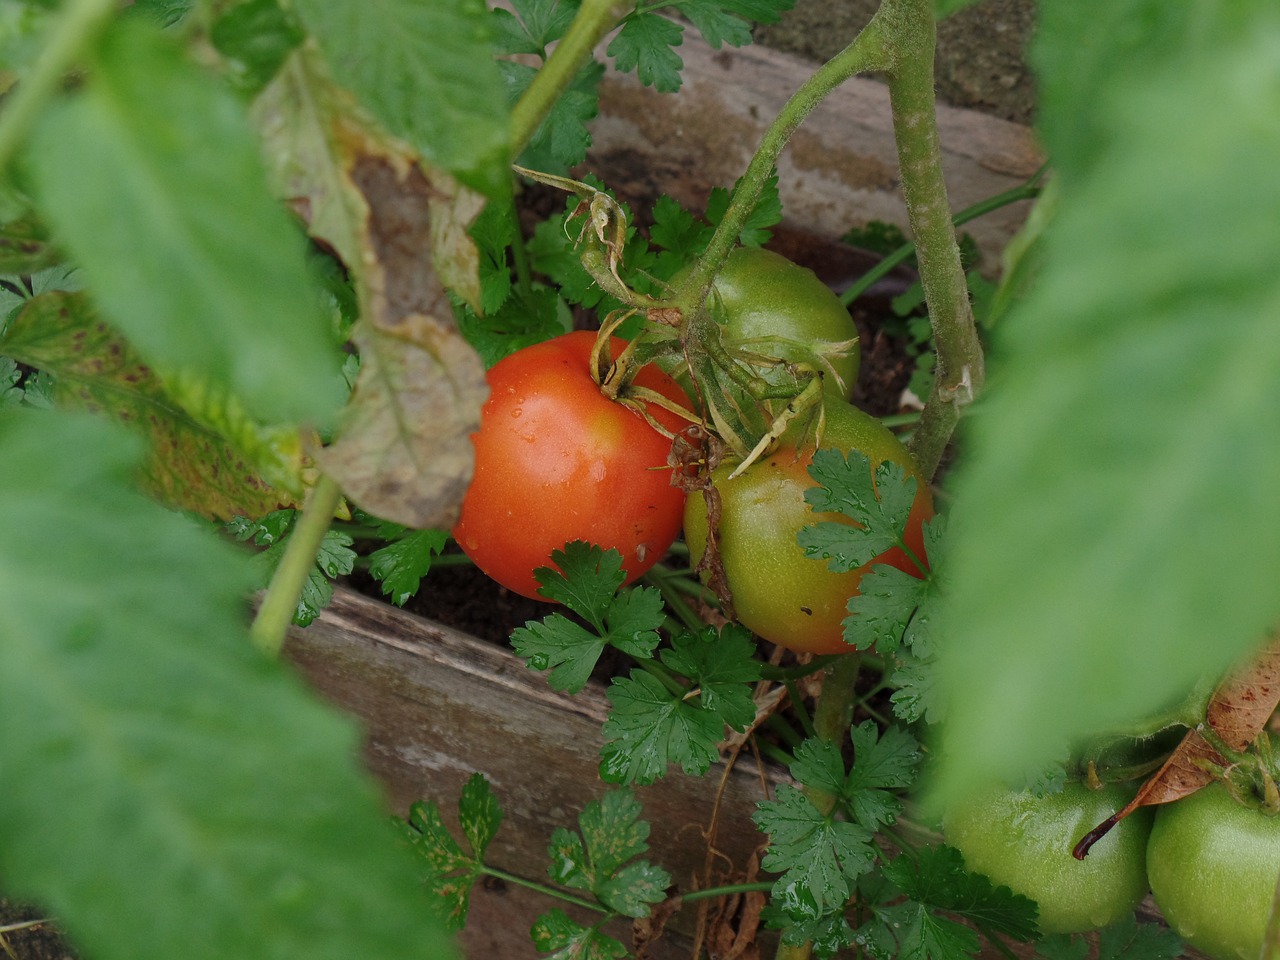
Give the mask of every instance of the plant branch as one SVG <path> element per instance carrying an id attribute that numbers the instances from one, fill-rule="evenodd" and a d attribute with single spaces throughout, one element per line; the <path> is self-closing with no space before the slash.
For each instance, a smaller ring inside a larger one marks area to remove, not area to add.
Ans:
<path id="1" fill-rule="evenodd" d="M 319 548 L 330 525 L 341 498 L 341 489 L 328 475 L 322 475 L 310 493 L 296 524 L 290 533 L 282 558 L 272 577 L 264 598 L 251 627 L 251 637 L 256 646 L 272 657 L 278 656 L 307 578 L 315 563 Z"/>
<path id="2" fill-rule="evenodd" d="M 481 872 L 509 883 L 527 888 L 559 900 L 599 913 L 608 915 L 610 911 L 603 907 L 600 903 L 573 895 L 554 887 L 524 878 L 520 876 L 482 863 L 480 867 Z"/>
<path id="3" fill-rule="evenodd" d="M 1024 200 L 1034 199 L 1040 195 L 1042 188 L 1039 184 L 1047 168 L 1043 167 L 1024 183 L 978 202 L 955 215 L 952 220 L 953 226 L 957 227 L 1010 204 Z M 841 294 L 841 301 L 848 307 L 895 267 L 909 259 L 916 249 L 915 243 L 908 241 L 889 254 Z"/>
<path id="4" fill-rule="evenodd" d="M 936 25 L 933 0 L 885 0 L 880 10 L 890 42 L 892 62 L 887 72 L 902 188 L 933 331 L 937 357 L 936 380 L 909 448 L 926 478 L 934 475 L 964 406 L 970 404 L 984 382 L 984 360 L 973 317 L 941 166 L 941 150 L 936 119 L 933 72 Z"/>
<path id="5" fill-rule="evenodd" d="M 564 37 L 559 41 L 551 55 L 534 76 L 533 80 L 513 108 L 511 118 L 511 155 L 513 159 L 523 151 L 562 94 L 571 84 L 580 69 L 590 58 L 595 47 L 619 22 L 634 5 L 634 0 L 584 0 Z"/>
<path id="6" fill-rule="evenodd" d="M 0 170 L 5 169 L 15 156 L 44 105 L 57 91 L 63 77 L 97 36 L 117 6 L 116 0 L 72 0 L 54 23 L 47 41 L 31 72 L 18 83 L 8 97 L 0 117 Z"/>
<path id="7" fill-rule="evenodd" d="M 790 137 L 822 100 L 844 82 L 857 74 L 885 68 L 888 63 L 885 43 L 878 13 L 847 47 L 818 69 L 791 97 L 767 129 L 703 255 L 695 265 L 680 293 L 682 300 L 694 305 L 704 302 L 716 274 L 732 249 Z"/>

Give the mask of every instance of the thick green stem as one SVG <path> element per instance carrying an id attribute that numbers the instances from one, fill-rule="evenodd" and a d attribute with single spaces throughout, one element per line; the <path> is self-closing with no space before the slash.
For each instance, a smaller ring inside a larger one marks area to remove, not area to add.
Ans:
<path id="1" fill-rule="evenodd" d="M 322 475 L 308 497 L 297 523 L 290 533 L 281 561 L 274 574 L 251 628 L 251 637 L 256 646 L 271 656 L 278 656 L 307 578 L 315 563 L 318 551 L 341 499 L 341 490 L 333 480 Z"/>
<path id="2" fill-rule="evenodd" d="M 0 117 L 0 170 L 6 168 L 16 154 L 44 105 L 57 92 L 63 77 L 95 39 L 117 6 L 116 0 L 72 0 L 54 23 L 41 55 L 30 73 L 16 86 L 8 97 Z"/>
<path id="3" fill-rule="evenodd" d="M 513 108 L 511 120 L 511 155 L 513 159 L 523 151 L 562 94 L 567 90 L 580 69 L 590 58 L 595 47 L 634 6 L 634 0 L 584 0 L 569 29 Z"/>
<path id="4" fill-rule="evenodd" d="M 933 63 L 936 34 L 934 0 L 886 0 L 880 10 L 892 49 L 892 64 L 887 72 L 903 195 L 916 248 L 921 279 L 929 309 L 937 354 L 935 381 L 920 424 L 911 441 L 911 451 L 926 478 L 934 474 L 962 410 L 976 396 L 984 380 L 983 354 L 974 322 L 941 166 L 941 150 L 935 112 Z"/>
<path id="5" fill-rule="evenodd" d="M 887 65 L 886 49 L 878 14 L 848 46 L 816 71 L 788 101 L 766 131 L 742 178 L 722 219 L 718 225 L 704 255 L 697 263 L 681 293 L 693 303 L 704 302 L 715 275 L 733 247 L 789 139 L 803 121 L 825 97 L 847 80 L 860 73 L 882 69 Z"/>

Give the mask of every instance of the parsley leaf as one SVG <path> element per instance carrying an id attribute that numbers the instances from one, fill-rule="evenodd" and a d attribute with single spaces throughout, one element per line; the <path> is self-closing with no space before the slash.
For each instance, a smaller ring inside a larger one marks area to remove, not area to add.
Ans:
<path id="1" fill-rule="evenodd" d="M 493 8 L 491 14 L 495 42 L 500 50 L 509 54 L 534 54 L 546 60 L 549 45 L 565 35 L 577 11 L 579 4 L 568 0 L 516 0 L 511 5 L 513 9 Z"/>
<path id="2" fill-rule="evenodd" d="M 822 521 L 799 531 L 798 541 L 808 557 L 827 559 L 833 572 L 846 572 L 862 566 L 890 548 L 905 547 L 904 533 L 918 483 L 915 477 L 907 476 L 902 466 L 889 460 L 884 461 L 872 472 L 869 457 L 856 450 L 847 456 L 835 449 L 820 449 L 815 454 L 808 471 L 819 486 L 808 489 L 804 496 L 815 512 L 838 512 L 855 521 L 857 526 L 833 521 Z"/>
<path id="3" fill-rule="evenodd" d="M 1149 923 L 1139 924 L 1135 915 L 1131 915 L 1097 933 L 1098 960 L 1173 960 L 1182 954 L 1183 944 L 1177 934 L 1162 925 Z M 1084 960 L 1089 951 L 1089 943 L 1083 936 L 1059 934 L 1046 937 L 1037 945 L 1037 956 L 1049 960 Z"/>
<path id="4" fill-rule="evenodd" d="M 683 61 L 671 48 L 682 44 L 683 29 L 679 24 L 655 12 L 635 12 L 625 20 L 622 28 L 609 44 L 606 53 L 614 59 L 616 69 L 624 73 L 634 70 L 643 85 L 655 87 L 659 92 L 670 93 L 680 90 Z"/>
<path id="5" fill-rule="evenodd" d="M 519 165 L 556 174 L 564 174 L 585 160 L 592 140 L 587 124 L 598 114 L 599 85 L 605 71 L 604 65 L 593 60 L 585 64 L 576 74 L 562 95 L 556 101 L 520 156 Z M 526 91 L 537 71 L 529 65 L 512 61 L 499 61 L 499 67 L 509 101 L 513 103 Z"/>
<path id="6" fill-rule="evenodd" d="M 660 640 L 657 630 L 664 620 L 662 596 L 658 590 L 644 586 L 617 593 L 625 577 L 617 550 L 605 550 L 576 540 L 551 556 L 560 569 L 540 568 L 535 573 L 543 595 L 558 602 L 587 621 L 591 630 L 556 612 L 539 621 L 530 621 L 511 634 L 512 647 L 534 669 L 551 671 L 547 680 L 553 688 L 573 693 L 583 689 L 606 645 L 612 645 L 634 657 L 648 659 Z"/>
<path id="7" fill-rule="evenodd" d="M 779 176 L 776 171 L 765 181 L 764 188 L 743 225 L 738 238 L 742 245 L 751 247 L 763 245 L 773 236 L 768 228 L 782 221 L 782 208 L 778 187 Z M 732 192 L 720 187 L 713 188 L 707 204 L 707 217 L 710 223 L 718 226 L 728 208 L 731 198 L 742 186 L 742 177 L 735 182 Z"/>
<path id="8" fill-rule="evenodd" d="M 578 818 L 580 836 L 558 827 L 548 847 L 551 864 L 547 873 L 553 881 L 562 885 L 590 892 L 607 908 L 625 916 L 636 918 L 649 916 L 649 904 L 661 902 L 672 879 L 666 871 L 645 861 L 628 863 L 648 850 L 649 824 L 640 818 L 641 805 L 629 790 L 611 790 L 600 799 L 588 804 Z"/>
<path id="9" fill-rule="evenodd" d="M 551 951 L 545 960 L 616 960 L 628 956 L 628 952 L 622 944 L 601 932 L 596 925 L 586 927 L 573 920 L 557 907 L 537 917 L 531 931 L 531 937 L 538 951 Z"/>
<path id="10" fill-rule="evenodd" d="M 739 731 L 746 729 L 756 715 L 750 685 L 760 678 L 759 665 L 750 659 L 752 644 L 749 632 L 734 623 L 718 631 L 711 626 L 695 633 L 683 632 L 672 637 L 672 647 L 660 654 L 663 665 L 687 677 L 691 685 L 687 691 L 674 691 L 652 673 L 636 669 L 626 678 L 616 678 L 606 692 L 612 709 L 603 729 L 606 742 L 602 752 L 601 776 L 608 782 L 649 784 L 664 774 L 669 764 L 678 763 L 687 774 L 702 775 L 719 759 L 719 748 L 726 726 Z"/>
<path id="11" fill-rule="evenodd" d="M 463 785 L 459 806 L 459 821 L 471 853 L 465 853 L 444 825 L 439 806 L 433 802 L 420 801 L 413 804 L 404 825 L 412 847 L 424 857 L 424 877 L 430 896 L 427 901 L 441 916 L 451 930 L 459 930 L 465 925 L 471 887 L 483 872 L 483 856 L 502 821 L 502 813 L 483 775 L 476 773 Z"/>
<path id="12" fill-rule="evenodd" d="M 350 573 L 354 568 L 356 554 L 351 548 L 354 541 L 349 534 L 330 529 L 325 534 L 302 590 L 292 621 L 297 626 L 308 626 L 332 600 L 333 589 L 332 578 Z M 283 555 L 287 535 L 296 517 L 296 510 L 285 509 L 270 512 L 256 522 L 239 516 L 226 523 L 225 528 L 239 541 L 253 540 L 256 545 L 268 547 L 251 558 L 251 566 L 256 570 L 256 586 L 261 589 L 266 588 Z"/>
<path id="13" fill-rule="evenodd" d="M 976 954 L 980 946 L 973 930 L 941 914 L 963 918 L 985 934 L 998 933 L 1020 941 L 1031 941 L 1039 935 L 1036 923 L 1037 910 L 1034 902 L 1003 887 L 994 886 L 986 876 L 966 872 L 959 851 L 947 846 L 921 848 L 914 860 L 902 855 L 883 865 L 882 874 L 908 901 L 877 910 L 886 925 L 896 924 L 904 956 L 950 958 Z"/>
<path id="14" fill-rule="evenodd" d="M 369 573 L 380 583 L 383 594 L 389 596 L 397 606 L 401 606 L 418 591 L 422 578 L 429 572 L 433 560 L 443 549 L 448 538 L 448 532 L 443 530 L 414 530 L 405 532 L 386 545 L 372 552 L 369 557 Z"/>
<path id="15" fill-rule="evenodd" d="M 752 820 L 770 836 L 770 845 L 761 863 L 763 869 L 782 873 L 772 891 L 773 900 L 790 918 L 813 919 L 842 907 L 851 894 L 853 881 L 872 868 L 876 859 L 872 833 L 858 824 L 839 820 L 822 813 L 804 793 L 787 784 L 778 789 L 776 800 L 760 802 Z"/>
<path id="16" fill-rule="evenodd" d="M 860 579 L 857 594 L 848 601 L 849 614 L 844 621 L 844 640 L 859 650 L 875 649 L 886 656 L 895 653 L 902 642 L 909 620 L 919 606 L 930 586 L 930 581 L 920 579 L 887 564 L 877 564 Z"/>

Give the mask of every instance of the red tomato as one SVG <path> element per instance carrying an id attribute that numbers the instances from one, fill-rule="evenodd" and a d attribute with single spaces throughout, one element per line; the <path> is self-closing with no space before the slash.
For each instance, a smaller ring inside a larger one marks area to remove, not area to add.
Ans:
<path id="1" fill-rule="evenodd" d="M 672 485 L 667 459 L 672 444 L 636 411 L 603 395 L 589 373 L 589 356 L 597 334 L 580 330 L 519 350 L 500 361 L 486 374 L 491 393 L 483 408 L 479 432 L 472 435 L 476 456 L 475 471 L 453 534 L 463 551 L 491 578 L 521 595 L 541 599 L 533 570 L 552 565 L 551 552 L 576 539 L 621 552 L 628 583 L 642 574 L 664 555 L 680 530 L 685 493 Z M 634 381 L 687 407 L 690 403 L 678 384 L 653 366 L 642 369 Z M 688 422 L 651 403 L 649 414 L 674 433 Z M 610 353 L 616 359 L 626 342 L 614 337 Z"/>

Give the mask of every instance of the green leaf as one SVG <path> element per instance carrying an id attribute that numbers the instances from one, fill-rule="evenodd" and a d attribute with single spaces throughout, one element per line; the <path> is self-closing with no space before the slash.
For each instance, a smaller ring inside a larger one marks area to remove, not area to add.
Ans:
<path id="1" fill-rule="evenodd" d="M 422 579 L 430 570 L 433 560 L 443 549 L 448 539 L 447 530 L 418 530 L 407 532 L 369 555 L 369 572 L 380 584 L 382 592 L 398 606 L 403 606 L 408 599 L 417 593 Z"/>
<path id="2" fill-rule="evenodd" d="M 552 551 L 551 558 L 556 567 L 540 567 L 533 572 L 539 584 L 539 593 L 548 598 L 559 602 L 591 623 L 599 630 L 603 629 L 605 615 L 625 577 L 621 555 L 616 549 L 604 550 L 598 546 L 580 541 L 574 541 L 565 545 L 564 549 Z"/>
<path id="3" fill-rule="evenodd" d="M 808 557 L 828 560 L 829 568 L 836 572 L 846 572 L 865 565 L 888 549 L 905 546 L 904 533 L 916 492 L 917 479 L 907 475 L 902 466 L 889 460 L 884 461 L 872 472 L 869 457 L 858 451 L 850 451 L 847 459 L 843 452 L 829 448 L 816 450 L 808 473 L 820 485 L 806 490 L 805 498 L 815 512 L 837 512 L 855 521 L 856 526 L 832 521 L 821 521 L 801 530 L 796 538 Z"/>
<path id="4" fill-rule="evenodd" d="M 499 195 L 508 188 L 506 103 L 496 62 L 492 56 L 487 9 L 481 0 L 455 0 L 449 3 L 426 3 L 410 0 L 296 0 L 295 9 L 322 50 L 338 83 L 347 88 L 390 133 L 408 142 L 428 160 L 452 172 L 484 193 Z"/>
<path id="5" fill-rule="evenodd" d="M 459 821 L 470 848 L 470 854 L 465 853 L 444 825 L 439 807 L 433 802 L 416 802 L 411 806 L 405 826 L 412 846 L 423 858 L 432 909 L 438 912 L 451 930 L 459 930 L 465 925 L 471 888 L 483 872 L 483 857 L 501 823 L 502 813 L 485 777 L 477 772 L 467 780 L 463 787 L 459 804 Z"/>
<path id="6" fill-rule="evenodd" d="M 629 917 L 647 917 L 650 912 L 650 904 L 661 902 L 672 879 L 665 871 L 644 861 L 628 863 L 648 850 L 649 824 L 640 819 L 641 805 L 629 790 L 610 790 L 601 799 L 590 802 L 579 816 L 580 838 L 562 828 L 556 830 L 549 847 L 550 860 L 549 876 L 556 883 L 590 892 L 608 909 Z"/>
<path id="7" fill-rule="evenodd" d="M 564 36 L 579 7 L 577 0 L 514 0 L 511 10 L 496 8 L 491 11 L 495 40 L 500 51 L 509 54 L 534 54 L 546 59 L 549 45 Z"/>
<path id="8" fill-rule="evenodd" d="M 198 70 L 171 41 L 137 17 L 115 25 L 96 48 L 83 90 L 53 105 L 33 133 L 28 160 L 36 194 L 65 247 L 85 270 L 86 279 L 105 315 L 158 370 L 194 374 L 210 384 L 224 385 L 241 400 L 250 415 L 264 422 L 325 422 L 343 399 L 339 357 L 306 270 L 304 238 L 267 190 L 262 160 L 239 103 L 211 77 Z"/>
<path id="9" fill-rule="evenodd" d="M 23 401 L 24 391 L 18 384 L 22 374 L 14 360 L 7 357 L 0 356 L 0 410 L 16 407 Z"/>
<path id="10" fill-rule="evenodd" d="M 760 802 L 752 820 L 770 837 L 770 845 L 760 864 L 765 870 L 782 873 L 773 888 L 774 900 L 790 917 L 813 918 L 840 908 L 851 895 L 853 880 L 873 867 L 876 857 L 872 834 L 856 823 L 836 820 L 822 814 L 802 792 L 788 785 L 778 788 L 776 800 Z"/>
<path id="11" fill-rule="evenodd" d="M 742 245 L 750 247 L 761 246 L 771 238 L 772 234 L 768 228 L 780 223 L 782 219 L 782 207 L 778 189 L 778 176 L 776 171 L 765 182 L 761 193 L 741 229 L 738 238 Z M 720 187 L 713 188 L 707 202 L 707 218 L 712 225 L 719 225 L 728 208 L 731 198 L 742 186 L 742 179 L 738 178 L 731 193 Z"/>
<path id="12" fill-rule="evenodd" d="M 564 175 L 573 167 L 584 162 L 592 140 L 588 125 L 597 115 L 599 102 L 598 88 L 605 71 L 604 65 L 593 60 L 582 67 L 555 103 L 519 157 L 518 163 L 525 167 L 545 172 Z M 500 60 L 499 67 L 506 87 L 508 100 L 514 104 L 528 87 L 537 71 L 526 64 Z"/>
<path id="13" fill-rule="evenodd" d="M 349 535 L 337 530 L 327 530 L 323 539 L 315 561 L 309 570 L 292 619 L 295 625 L 305 627 L 312 623 L 329 604 L 333 594 L 332 578 L 352 571 L 356 556 L 351 548 L 353 541 Z M 257 589 L 266 589 L 284 554 L 285 542 L 282 537 L 252 558 L 251 567 L 255 572 Z"/>
<path id="14" fill-rule="evenodd" d="M 752 634 L 739 624 L 731 623 L 721 628 L 706 627 L 695 633 L 684 631 L 673 636 L 671 648 L 662 652 L 661 659 L 665 666 L 687 678 L 698 693 L 696 700 L 686 699 L 685 703 L 695 703 L 703 709 L 719 716 L 725 725 L 742 732 L 755 720 L 756 712 L 751 686 L 761 678 L 760 664 L 752 658 L 756 648 Z"/>
<path id="15" fill-rule="evenodd" d="M 918 578 L 886 564 L 876 564 L 859 581 L 857 594 L 849 599 L 847 607 L 849 614 L 844 621 L 844 640 L 858 650 L 876 649 L 883 656 L 893 655 L 901 644 L 909 621 L 931 587 L 932 580 Z"/>
<path id="16" fill-rule="evenodd" d="M 551 951 L 544 960 L 616 960 L 628 956 L 626 948 L 616 940 L 602 933 L 596 926 L 585 927 L 570 918 L 557 907 L 538 917 L 531 931 L 531 937 L 536 948 L 540 951 Z"/>
<path id="17" fill-rule="evenodd" d="M 293 503 L 302 496 L 303 438 L 295 428 L 260 426 L 249 419 L 235 398 L 193 378 L 171 377 L 167 383 L 142 361 L 136 350 L 102 322 L 88 297 L 82 293 L 49 292 L 33 297 L 13 319 L 0 341 L 0 351 L 54 375 L 53 400 L 60 406 L 97 412 L 128 425 L 148 438 L 149 458 L 140 478 L 144 489 L 162 502 L 216 518 L 263 514 L 283 503 Z"/>
<path id="18" fill-rule="evenodd" d="M 231 80 L 239 90 L 249 95 L 259 91 L 271 80 L 289 53 L 303 41 L 304 35 L 296 21 L 281 8 L 277 0 L 245 0 L 227 9 L 213 24 L 209 37 L 215 48 L 226 58 Z"/>
<path id="19" fill-rule="evenodd" d="M 559 613 L 552 613 L 541 621 L 531 621 L 511 632 L 511 643 L 516 653 L 527 661 L 528 668 L 536 670 L 549 670 L 548 683 L 554 689 L 576 694 L 585 686 L 606 644 L 603 637 L 585 628 Z"/>
<path id="20" fill-rule="evenodd" d="M 361 733 L 306 690 L 282 663 L 265 661 L 247 638 L 244 598 L 250 583 L 243 556 L 181 515 L 163 509 L 132 491 L 141 445 L 125 431 L 87 416 L 18 410 L 0 416 L 0 596 L 0 763 L 7 772 L 5 804 L 0 805 L 0 854 L 9 891 L 42 902 L 73 939 L 106 960 L 218 960 L 233 956 L 335 960 L 356 956 L 389 960 L 453 955 L 438 926 L 426 920 L 411 861 L 384 819 L 382 794 L 356 766 Z"/>
<path id="21" fill-rule="evenodd" d="M 631 15 L 607 47 L 606 53 L 614 58 L 616 70 L 625 73 L 635 70 L 642 84 L 655 87 L 659 92 L 670 93 L 680 90 L 683 61 L 672 48 L 682 44 L 683 26 L 656 13 L 644 12 Z"/>
<path id="22" fill-rule="evenodd" d="M 669 764 L 678 763 L 687 774 L 702 775 L 719 759 L 718 746 L 724 735 L 724 718 L 696 702 L 685 701 L 670 691 L 654 675 L 636 670 L 627 678 L 615 678 L 606 693 L 612 708 L 603 730 L 607 742 L 602 752 L 601 775 L 607 782 L 649 784 L 664 774 Z"/>
<path id="23" fill-rule="evenodd" d="M 1155 923 L 1138 923 L 1134 914 L 1129 917 L 1100 931 L 1098 937 L 1098 960 L 1174 960 L 1182 955 L 1184 945 L 1176 933 L 1165 926 Z"/>
<path id="24" fill-rule="evenodd" d="M 978 780 L 1035 768 L 1085 736 L 1118 728 L 1179 698 L 1201 678 L 1219 675 L 1262 642 L 1280 618 L 1280 517 L 1261 478 L 1280 476 L 1280 433 L 1266 428 L 1280 408 L 1280 341 L 1274 330 L 1280 295 L 1280 182 L 1275 175 L 1280 129 L 1269 119 L 1280 111 L 1280 8 L 1269 2 L 1246 2 L 1210 16 L 1201 4 L 1090 0 L 1046 6 L 1036 49 L 1046 93 L 1041 123 L 1061 186 L 1058 211 L 1042 237 L 1044 258 L 1037 281 L 994 330 L 997 373 L 966 438 L 966 457 L 955 473 L 948 593 L 938 668 L 948 711 L 938 793 L 959 793 Z"/>

